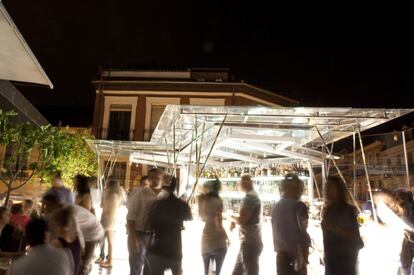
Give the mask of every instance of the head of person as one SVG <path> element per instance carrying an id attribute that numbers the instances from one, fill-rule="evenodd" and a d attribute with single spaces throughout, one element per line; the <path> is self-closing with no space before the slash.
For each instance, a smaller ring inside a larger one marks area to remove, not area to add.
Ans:
<path id="1" fill-rule="evenodd" d="M 41 208 L 42 214 L 47 216 L 51 214 L 56 210 L 62 207 L 64 205 L 63 204 L 60 199 L 56 194 L 48 194 L 44 196 L 42 200 L 42 210 Z"/>
<path id="2" fill-rule="evenodd" d="M 5 225 L 9 223 L 10 219 L 10 214 L 6 207 L 0 207 L 0 225 L 4 226 Z"/>
<path id="3" fill-rule="evenodd" d="M 148 176 L 144 176 L 142 177 L 141 178 L 140 183 L 140 187 L 142 188 L 150 186 L 149 185 L 149 178 Z"/>
<path id="4" fill-rule="evenodd" d="M 23 207 L 22 203 L 16 203 L 14 204 L 13 204 L 10 211 L 12 215 L 23 214 Z"/>
<path id="5" fill-rule="evenodd" d="M 43 219 L 36 219 L 29 222 L 26 227 L 26 237 L 28 244 L 32 247 L 45 244 L 48 240 L 48 234 L 49 230 L 47 222 Z"/>
<path id="6" fill-rule="evenodd" d="M 398 190 L 393 191 L 393 195 L 396 206 L 398 211 L 402 214 L 408 214 L 413 215 L 414 213 L 412 213 L 414 210 L 414 202 L 413 193 L 409 190 L 401 188 L 397 189 Z"/>
<path id="7" fill-rule="evenodd" d="M 293 199 L 298 200 L 300 199 L 303 193 L 304 189 L 304 185 L 303 181 L 301 181 L 297 175 L 293 174 L 287 174 L 281 183 L 281 188 L 282 194 L 286 197 Z"/>
<path id="8" fill-rule="evenodd" d="M 75 191 L 80 195 L 86 194 L 90 194 L 90 188 L 89 186 L 88 177 L 87 177 L 83 175 L 76 175 L 74 179 L 75 186 L 74 187 Z"/>
<path id="9" fill-rule="evenodd" d="M 51 227 L 52 227 L 54 232 L 56 232 L 60 235 L 66 235 L 67 233 L 76 232 L 76 224 L 73 212 L 73 208 L 71 206 L 67 205 L 66 205 L 54 211 L 51 216 L 50 223 Z"/>
<path id="10" fill-rule="evenodd" d="M 162 189 L 168 191 L 166 192 L 173 193 L 175 190 L 177 185 L 177 181 L 176 177 L 169 175 L 165 175 L 163 178 Z"/>
<path id="11" fill-rule="evenodd" d="M 338 177 L 334 176 L 331 176 L 327 178 L 326 185 L 326 199 L 328 203 L 346 203 L 347 201 L 347 191 L 345 185 L 342 180 Z"/>
<path id="12" fill-rule="evenodd" d="M 25 199 L 23 202 L 23 213 L 27 215 L 29 215 L 32 210 L 33 210 L 34 204 L 33 200 L 29 199 Z"/>
<path id="13" fill-rule="evenodd" d="M 203 184 L 206 196 L 207 195 L 218 195 L 221 190 L 221 181 L 218 179 L 214 180 L 209 180 L 207 181 Z"/>
<path id="14" fill-rule="evenodd" d="M 53 178 L 52 181 L 52 187 L 55 188 L 60 188 L 64 186 L 64 184 L 62 178 L 61 172 L 57 172 Z"/>
<path id="15" fill-rule="evenodd" d="M 97 177 L 93 176 L 92 177 L 88 177 L 87 179 L 88 185 L 90 189 L 94 189 L 98 188 L 98 184 Z"/>
<path id="16" fill-rule="evenodd" d="M 106 184 L 105 188 L 108 192 L 113 193 L 120 194 L 121 192 L 121 188 L 118 180 L 114 178 L 109 178 Z"/>
<path id="17" fill-rule="evenodd" d="M 240 181 L 239 185 L 240 191 L 247 193 L 248 192 L 253 190 L 254 189 L 253 184 L 253 182 L 250 175 L 242 175 Z"/>
<path id="18" fill-rule="evenodd" d="M 152 168 L 148 173 L 149 185 L 150 188 L 155 189 L 159 189 L 161 186 L 163 179 L 163 174 L 160 170 L 156 168 Z"/>

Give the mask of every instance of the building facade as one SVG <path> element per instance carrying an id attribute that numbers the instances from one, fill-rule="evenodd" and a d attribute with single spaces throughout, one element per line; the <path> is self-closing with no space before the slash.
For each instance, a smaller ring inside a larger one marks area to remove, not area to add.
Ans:
<path id="1" fill-rule="evenodd" d="M 369 178 L 370 184 L 374 191 L 392 191 L 398 188 L 405 188 L 413 189 L 414 183 L 414 129 L 408 129 L 402 132 L 389 133 L 376 135 L 371 138 L 366 137 L 364 143 L 364 150 Z M 338 153 L 344 157 L 337 161 L 339 166 L 356 197 L 361 200 L 365 200 L 369 197 L 365 170 L 361 150 L 357 149 L 355 152 L 355 170 L 354 167 L 354 153 L 349 150 Z M 335 172 L 332 167 L 331 171 Z"/>
<path id="2" fill-rule="evenodd" d="M 233 106 L 297 106 L 300 102 L 243 82 L 235 82 L 228 69 L 193 69 L 170 71 L 124 70 L 101 70 L 97 79 L 92 82 L 96 90 L 96 96 L 92 131 L 96 138 L 110 140 L 124 140 L 149 141 L 167 104 Z M 146 167 L 129 163 L 128 159 L 118 158 L 112 170 L 112 176 L 124 181 L 127 188 L 137 184 L 141 175 L 146 173 Z M 109 156 L 102 155 L 100 162 L 102 171 L 105 170 L 106 162 Z"/>

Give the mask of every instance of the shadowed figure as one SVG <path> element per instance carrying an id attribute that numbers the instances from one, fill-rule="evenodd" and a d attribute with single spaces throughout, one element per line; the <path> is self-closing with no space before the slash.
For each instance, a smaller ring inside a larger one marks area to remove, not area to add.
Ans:
<path id="1" fill-rule="evenodd" d="M 347 191 L 343 182 L 337 177 L 328 177 L 326 185 L 326 205 L 323 210 L 322 217 L 322 226 L 324 247 L 325 259 L 325 275 L 357 275 L 356 266 L 359 251 L 364 245 L 360 236 L 359 227 L 357 220 L 357 211 L 355 207 L 347 203 Z"/>

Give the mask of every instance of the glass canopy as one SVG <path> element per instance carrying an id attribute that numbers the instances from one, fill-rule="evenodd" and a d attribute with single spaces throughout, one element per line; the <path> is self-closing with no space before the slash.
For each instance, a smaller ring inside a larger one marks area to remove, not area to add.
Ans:
<path id="1" fill-rule="evenodd" d="M 321 148 L 324 143 L 328 144 L 347 137 L 358 131 L 363 131 L 371 128 L 413 111 L 409 109 L 357 109 L 349 108 L 259 107 L 211 106 L 168 105 L 163 113 L 150 142 L 118 141 L 90 141 L 90 145 L 102 154 L 109 154 L 116 151 L 117 154 L 128 155 L 131 162 L 162 164 L 168 166 L 174 165 L 178 166 L 197 162 L 212 166 L 234 165 L 246 163 L 259 165 L 293 158 L 307 160 L 317 163 L 322 163 L 324 157 L 336 157 L 323 155 Z"/>

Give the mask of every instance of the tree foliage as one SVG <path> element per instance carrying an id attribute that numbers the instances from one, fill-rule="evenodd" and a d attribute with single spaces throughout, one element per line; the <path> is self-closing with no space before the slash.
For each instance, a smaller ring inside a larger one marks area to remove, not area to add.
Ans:
<path id="1" fill-rule="evenodd" d="M 86 143 L 85 139 L 90 137 L 86 132 L 78 131 L 74 133 L 68 132 L 66 128 L 62 129 L 49 125 L 37 127 L 30 124 L 12 122 L 11 118 L 17 114 L 13 112 L 4 112 L 0 109 L 0 144 L 6 148 L 6 153 L 0 156 L 1 169 L 0 174 L 0 181 L 5 184 L 7 189 L 6 198 L 6 204 L 11 192 L 20 188 L 31 181 L 35 176 L 41 179 L 45 182 L 50 182 L 51 177 L 58 171 L 62 172 L 63 177 L 70 186 L 73 178 L 77 173 L 92 176 L 97 171 L 97 167 L 95 155 Z M 33 150 L 37 150 L 36 158 L 28 163 L 29 155 Z"/>

